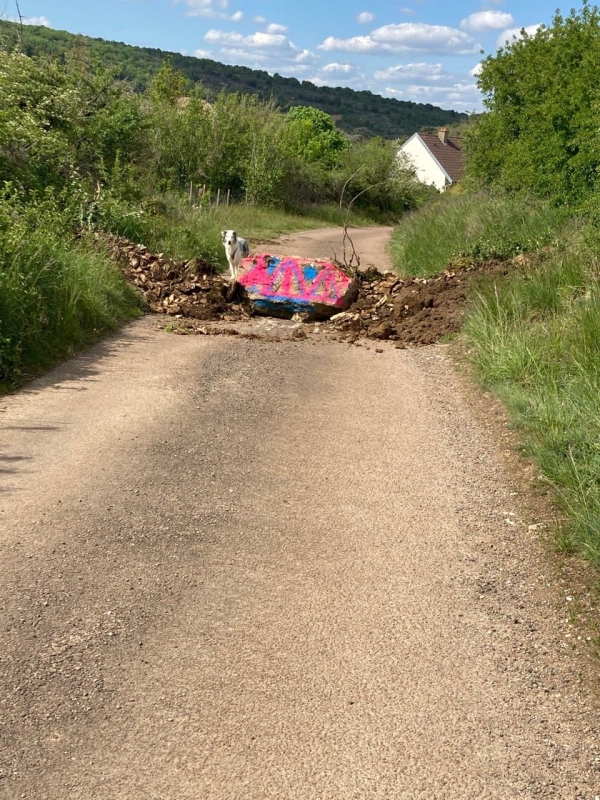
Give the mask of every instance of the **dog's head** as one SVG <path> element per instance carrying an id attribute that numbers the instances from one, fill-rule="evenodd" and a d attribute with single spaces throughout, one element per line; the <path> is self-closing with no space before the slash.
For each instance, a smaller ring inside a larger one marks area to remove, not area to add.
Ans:
<path id="1" fill-rule="evenodd" d="M 237 242 L 237 232 L 234 230 L 222 230 L 222 241 L 225 246 L 234 246 Z"/>

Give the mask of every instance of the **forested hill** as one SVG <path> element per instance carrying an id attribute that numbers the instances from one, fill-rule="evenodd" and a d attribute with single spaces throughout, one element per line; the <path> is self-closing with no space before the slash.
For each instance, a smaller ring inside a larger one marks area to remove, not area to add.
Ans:
<path id="1" fill-rule="evenodd" d="M 22 30 L 22 50 L 30 56 L 44 55 L 62 59 L 76 47 L 84 47 L 90 56 L 97 58 L 105 65 L 117 67 L 121 78 L 130 81 L 137 90 L 144 90 L 165 59 L 170 59 L 174 67 L 192 81 L 201 81 L 210 96 L 224 90 L 256 94 L 265 99 L 273 98 L 282 109 L 298 105 L 312 105 L 332 115 L 341 129 L 350 134 L 369 136 L 379 135 L 391 139 L 409 136 L 425 127 L 432 127 L 460 122 L 466 119 L 466 114 L 441 109 L 432 105 L 400 101 L 364 91 L 357 91 L 347 88 L 319 87 L 311 83 L 238 66 L 225 65 L 215 61 L 165 52 L 158 49 L 135 47 L 121 43 L 86 37 L 43 27 L 24 26 Z M 11 48 L 19 39 L 19 26 L 14 23 L 0 20 L 0 44 Z"/>

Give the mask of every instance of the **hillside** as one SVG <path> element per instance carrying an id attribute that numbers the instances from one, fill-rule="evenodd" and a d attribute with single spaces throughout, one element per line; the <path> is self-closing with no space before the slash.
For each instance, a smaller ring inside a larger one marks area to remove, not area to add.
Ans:
<path id="1" fill-rule="evenodd" d="M 201 81 L 210 96 L 224 90 L 256 94 L 265 99 L 273 97 L 281 108 L 299 105 L 314 106 L 334 116 L 340 128 L 349 134 L 369 136 L 379 135 L 391 139 L 406 137 L 423 128 L 454 124 L 466 120 L 467 114 L 440 109 L 429 104 L 408 102 L 382 97 L 369 91 L 357 91 L 347 88 L 318 87 L 312 83 L 239 66 L 228 66 L 215 61 L 165 52 L 159 49 L 135 47 L 121 43 L 86 37 L 43 27 L 24 26 L 22 48 L 28 55 L 52 57 L 62 59 L 75 48 L 84 47 L 89 55 L 100 60 L 102 64 L 117 68 L 119 77 L 131 82 L 138 91 L 144 90 L 166 58 L 170 59 L 174 67 L 193 82 Z M 0 20 L 0 42 L 6 47 L 12 47 L 18 40 L 19 27 L 14 23 Z"/>

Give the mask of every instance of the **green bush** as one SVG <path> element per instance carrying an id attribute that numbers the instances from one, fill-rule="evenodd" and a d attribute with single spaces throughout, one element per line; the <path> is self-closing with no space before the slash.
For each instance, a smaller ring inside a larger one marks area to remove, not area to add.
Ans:
<path id="1" fill-rule="evenodd" d="M 549 198 L 557 204 L 581 205 L 597 187 L 600 163 L 600 140 L 597 121 L 598 109 L 597 77 L 600 67 L 600 10 L 585 1 L 580 11 L 573 9 L 568 17 L 556 14 L 550 27 L 543 26 L 533 35 L 525 35 L 484 59 L 478 81 L 487 111 L 465 133 L 468 157 L 467 174 L 479 185 L 500 187 L 510 190 L 525 190 Z"/>

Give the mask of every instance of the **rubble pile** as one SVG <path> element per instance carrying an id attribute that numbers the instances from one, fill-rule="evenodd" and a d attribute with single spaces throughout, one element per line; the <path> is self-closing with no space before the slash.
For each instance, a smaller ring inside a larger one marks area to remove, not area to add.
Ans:
<path id="1" fill-rule="evenodd" d="M 111 257 L 120 264 L 127 280 L 140 289 L 149 308 L 157 313 L 203 320 L 221 320 L 232 321 L 249 318 L 250 314 L 249 305 L 243 298 L 239 300 L 237 292 L 233 293 L 230 283 L 216 271 L 212 265 L 198 258 L 179 262 L 160 254 L 151 254 L 144 245 L 135 244 L 124 238 L 107 236 L 106 241 Z"/>

